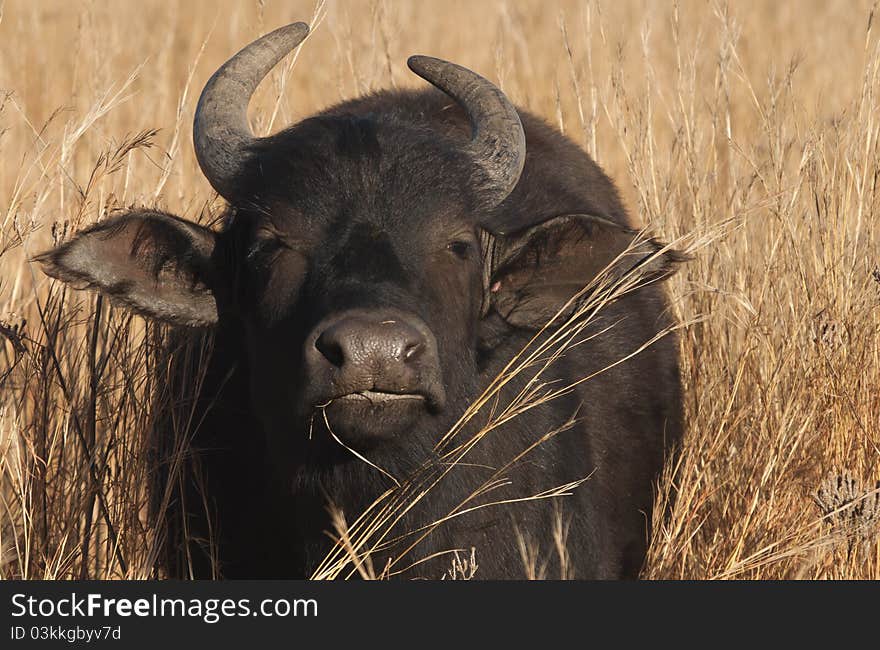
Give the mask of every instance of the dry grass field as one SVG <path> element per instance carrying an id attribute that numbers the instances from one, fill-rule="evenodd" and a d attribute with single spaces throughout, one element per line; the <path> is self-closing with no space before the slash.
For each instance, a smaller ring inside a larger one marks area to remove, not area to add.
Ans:
<path id="1" fill-rule="evenodd" d="M 496 81 L 512 100 L 556 124 L 594 156 L 618 184 L 635 219 L 666 240 L 683 238 L 695 248 L 694 258 L 669 284 L 677 316 L 687 324 L 680 334 L 689 429 L 677 463 L 669 467 L 657 493 L 661 503 L 674 485 L 678 495 L 668 521 L 657 521 L 644 578 L 880 578 L 880 42 L 880 16 L 869 2 L 840 0 L 646 2 L 331 0 L 316 7 L 312 1 L 0 0 L 0 577 L 51 578 L 155 576 L 157 529 L 147 513 L 145 439 L 160 373 L 162 331 L 89 294 L 72 292 L 43 275 L 29 258 L 117 207 L 147 203 L 208 223 L 223 208 L 198 170 L 191 145 L 191 122 L 198 93 L 210 73 L 240 46 L 275 27 L 297 19 L 319 24 L 302 48 L 271 74 L 251 105 L 256 132 L 267 133 L 338 101 L 375 89 L 421 83 L 405 67 L 407 55 L 424 52 L 459 62 Z"/>

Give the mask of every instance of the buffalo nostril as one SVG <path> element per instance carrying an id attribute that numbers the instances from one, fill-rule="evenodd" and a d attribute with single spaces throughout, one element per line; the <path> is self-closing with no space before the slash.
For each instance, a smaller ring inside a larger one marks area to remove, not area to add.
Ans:
<path id="1" fill-rule="evenodd" d="M 341 318 L 329 324 L 315 339 L 309 356 L 320 364 L 328 363 L 346 376 L 359 376 L 391 374 L 402 372 L 402 366 L 415 363 L 416 359 L 421 359 L 427 348 L 426 338 L 413 325 L 397 320 L 374 320 L 357 314 Z"/>
<path id="2" fill-rule="evenodd" d="M 415 343 L 411 343 L 406 346 L 404 352 L 404 361 L 408 362 L 413 360 L 420 355 L 424 348 L 424 344 L 420 342 Z"/>
<path id="3" fill-rule="evenodd" d="M 339 342 L 327 336 L 325 331 L 315 342 L 315 346 L 320 353 L 332 364 L 337 367 L 342 367 L 345 361 L 345 356 L 342 347 Z"/>

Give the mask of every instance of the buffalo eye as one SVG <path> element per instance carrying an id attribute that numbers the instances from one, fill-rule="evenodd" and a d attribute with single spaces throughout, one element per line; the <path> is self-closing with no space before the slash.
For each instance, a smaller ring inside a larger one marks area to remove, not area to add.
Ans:
<path id="1" fill-rule="evenodd" d="M 285 244 L 279 237 L 267 234 L 259 234 L 246 251 L 246 259 L 251 265 L 261 266 L 270 261 L 281 249 L 286 247 Z"/>
<path id="2" fill-rule="evenodd" d="M 447 246 L 447 250 L 461 260 L 465 260 L 469 259 L 474 248 L 473 244 L 471 242 L 463 240 L 457 240 L 450 242 Z"/>

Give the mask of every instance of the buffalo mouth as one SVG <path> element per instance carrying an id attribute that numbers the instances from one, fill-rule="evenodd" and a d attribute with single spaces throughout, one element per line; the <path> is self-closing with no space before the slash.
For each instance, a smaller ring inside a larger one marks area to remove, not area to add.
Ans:
<path id="1" fill-rule="evenodd" d="M 378 405 L 406 401 L 426 401 L 425 395 L 418 393 L 401 393 L 389 392 L 378 390 L 363 390 L 342 395 L 333 400 L 346 401 L 365 401 L 371 404 Z"/>
<path id="2" fill-rule="evenodd" d="M 326 425 L 330 433 L 347 442 L 356 443 L 358 449 L 368 449 L 381 441 L 395 437 L 407 431 L 423 417 L 429 414 L 431 401 L 426 394 L 415 392 L 392 392 L 379 389 L 364 389 L 339 395 L 316 406 L 321 421 Z"/>

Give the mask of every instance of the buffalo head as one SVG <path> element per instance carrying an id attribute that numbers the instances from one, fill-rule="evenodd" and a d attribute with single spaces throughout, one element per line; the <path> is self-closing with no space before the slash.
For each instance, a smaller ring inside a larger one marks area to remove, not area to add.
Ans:
<path id="1" fill-rule="evenodd" d="M 408 432 L 447 416 L 452 402 L 461 410 L 480 383 L 485 359 L 505 331 L 537 330 L 580 289 L 630 245 L 635 233 L 602 218 L 569 214 L 507 230 L 501 216 L 526 162 L 526 138 L 517 112 L 499 89 L 478 75 L 452 63 L 420 56 L 409 59 L 410 69 L 448 95 L 443 114 L 419 122 L 398 117 L 392 103 L 373 113 L 355 115 L 332 109 L 267 138 L 252 135 L 245 113 L 252 93 L 271 68 L 305 38 L 309 28 L 299 22 L 274 31 L 244 48 L 213 74 L 200 97 L 194 123 L 194 144 L 199 163 L 210 184 L 229 202 L 228 219 L 219 232 L 153 209 L 135 209 L 96 225 L 39 258 L 49 275 L 101 292 L 148 317 L 187 327 L 230 327 L 239 333 L 255 412 L 279 453 L 289 453 L 288 440 L 322 426 L 359 450 L 406 437 Z M 673 258 L 655 255 L 656 273 L 663 274 Z M 657 252 L 653 242 L 641 254 Z"/>

